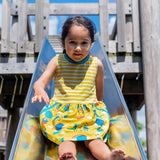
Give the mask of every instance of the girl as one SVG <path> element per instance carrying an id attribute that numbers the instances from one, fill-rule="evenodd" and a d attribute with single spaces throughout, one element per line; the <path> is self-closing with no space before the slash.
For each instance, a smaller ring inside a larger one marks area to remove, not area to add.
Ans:
<path id="1" fill-rule="evenodd" d="M 100 60 L 95 57 L 93 57 L 88 54 L 92 44 L 94 41 L 95 28 L 92 22 L 88 19 L 81 16 L 76 16 L 68 19 L 64 24 L 61 37 L 64 53 L 56 56 L 50 61 L 45 71 L 39 79 L 35 83 L 33 88 L 35 93 L 34 97 L 32 99 L 32 103 L 37 101 L 41 102 L 44 101 L 46 105 L 40 113 L 40 122 L 43 134 L 50 140 L 59 145 L 58 151 L 59 153 L 59 160 L 76 160 L 76 141 L 84 141 L 85 145 L 89 148 L 94 157 L 99 160 L 120 160 L 124 158 L 125 154 L 122 150 L 118 149 L 110 150 L 108 146 L 105 143 L 107 139 L 107 133 L 109 126 L 109 115 L 106 106 L 102 101 L 103 95 L 103 66 Z M 55 81 L 54 97 L 50 100 L 44 89 L 53 77 Z"/>

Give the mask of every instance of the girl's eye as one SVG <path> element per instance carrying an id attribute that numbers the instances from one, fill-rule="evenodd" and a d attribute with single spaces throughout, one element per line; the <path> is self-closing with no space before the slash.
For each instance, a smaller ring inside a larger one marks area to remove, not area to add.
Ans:
<path id="1" fill-rule="evenodd" d="M 83 43 L 82 41 L 82 44 L 86 44 L 88 43 L 84 41 Z"/>
<path id="2" fill-rule="evenodd" d="M 72 44 L 76 43 L 73 41 L 68 42 L 71 44 Z"/>

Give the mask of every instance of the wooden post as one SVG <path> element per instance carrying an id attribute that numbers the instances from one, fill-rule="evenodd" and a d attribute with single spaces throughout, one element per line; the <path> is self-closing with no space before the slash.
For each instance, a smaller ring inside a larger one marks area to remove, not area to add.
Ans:
<path id="1" fill-rule="evenodd" d="M 137 110 L 132 110 L 130 111 L 132 119 L 134 123 L 136 130 L 137 128 Z"/>
<path id="2" fill-rule="evenodd" d="M 17 127 L 19 120 L 19 108 L 14 108 L 8 112 L 8 116 L 9 118 L 8 123 L 7 138 L 6 145 L 5 160 L 8 160 L 12 145 L 14 138 L 17 128 Z"/>
<path id="3" fill-rule="evenodd" d="M 159 125 L 160 119 L 160 0 L 140 0 L 140 12 L 141 24 L 142 46 L 143 64 L 144 80 L 145 102 L 146 106 L 147 132 L 147 139 L 148 159 L 151 160 L 159 160 L 160 158 L 160 154 L 159 150 L 160 146 L 160 123 Z"/>

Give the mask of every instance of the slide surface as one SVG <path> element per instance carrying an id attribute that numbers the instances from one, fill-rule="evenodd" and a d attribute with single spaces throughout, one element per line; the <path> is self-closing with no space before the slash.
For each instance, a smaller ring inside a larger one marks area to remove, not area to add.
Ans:
<path id="1" fill-rule="evenodd" d="M 10 155 L 9 160 L 22 160 L 20 159 L 29 160 L 58 160 L 58 154 L 56 145 L 45 138 L 44 137 L 41 132 L 39 122 L 39 113 L 44 105 L 44 103 L 37 102 L 33 104 L 31 102 L 31 98 L 34 94 L 32 87 L 33 87 L 34 82 L 38 79 L 45 69 L 50 59 L 56 55 L 55 51 L 52 48 L 48 40 L 45 37 L 42 48 L 37 61 L 37 65 L 35 71 L 33 75 L 29 89 L 23 109 L 20 120 L 15 137 L 11 151 Z M 107 144 L 112 148 L 121 148 L 126 152 L 126 156 L 131 156 L 136 158 L 140 160 L 146 160 L 146 158 L 142 147 L 137 135 L 136 130 L 133 123 L 123 96 L 121 92 L 115 76 L 112 70 L 111 66 L 104 48 L 99 38 L 98 37 L 91 49 L 90 54 L 99 58 L 102 62 L 104 66 L 104 98 L 103 100 L 106 105 L 111 116 L 111 120 Z M 77 142 L 77 156 L 78 160 L 95 160 L 90 153 L 85 147 L 83 142 Z M 52 80 L 46 88 L 46 90 L 50 98 L 53 96 L 54 88 L 54 80 Z"/>

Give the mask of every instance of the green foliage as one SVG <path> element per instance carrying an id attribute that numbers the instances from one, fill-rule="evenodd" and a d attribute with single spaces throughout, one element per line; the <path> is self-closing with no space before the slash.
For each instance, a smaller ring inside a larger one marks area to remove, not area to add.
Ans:
<path id="1" fill-rule="evenodd" d="M 144 128 L 144 124 L 143 124 L 139 122 L 137 122 L 137 132 L 139 136 L 141 130 Z"/>
<path id="2" fill-rule="evenodd" d="M 139 122 L 137 122 L 137 132 L 139 137 L 140 131 L 144 128 L 144 124 L 143 124 Z M 140 137 L 139 138 L 141 143 L 143 148 L 144 148 L 145 151 L 146 148 L 146 140 L 144 138 Z"/>

